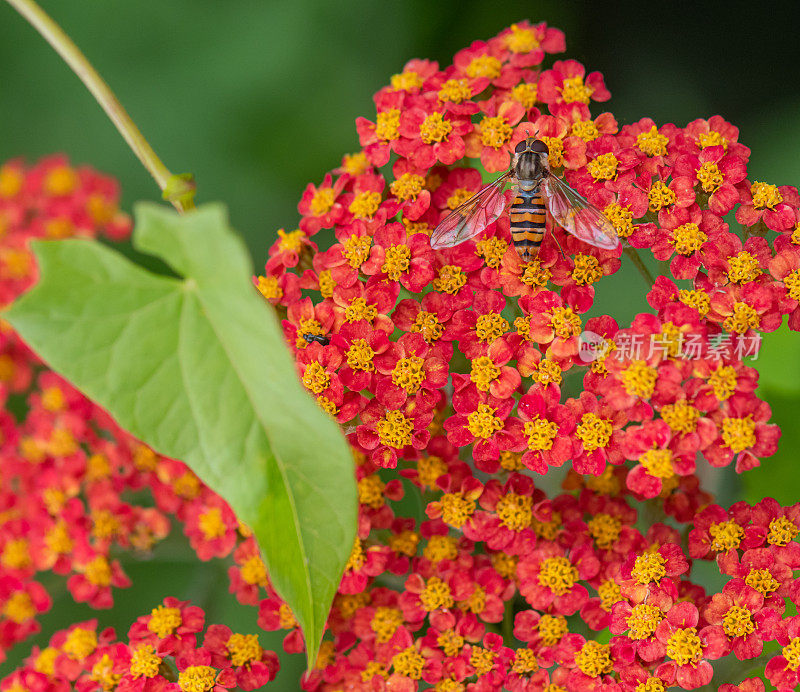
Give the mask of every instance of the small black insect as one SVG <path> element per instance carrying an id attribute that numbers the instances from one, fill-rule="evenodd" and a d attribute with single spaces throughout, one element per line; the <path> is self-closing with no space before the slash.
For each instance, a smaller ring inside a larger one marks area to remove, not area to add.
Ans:
<path id="1" fill-rule="evenodd" d="M 304 340 L 308 343 L 316 342 L 324 346 L 330 344 L 330 338 L 326 336 L 308 333 L 304 333 L 303 336 Z"/>

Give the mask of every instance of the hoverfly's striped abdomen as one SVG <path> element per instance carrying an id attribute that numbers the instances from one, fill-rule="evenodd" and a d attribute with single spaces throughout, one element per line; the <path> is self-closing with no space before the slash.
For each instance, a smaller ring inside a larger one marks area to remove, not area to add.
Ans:
<path id="1" fill-rule="evenodd" d="M 545 233 L 546 219 L 546 210 L 545 201 L 539 190 L 538 184 L 533 184 L 528 181 L 520 181 L 520 187 L 510 209 L 510 228 L 515 247 L 524 262 L 532 261 L 537 255 Z"/>

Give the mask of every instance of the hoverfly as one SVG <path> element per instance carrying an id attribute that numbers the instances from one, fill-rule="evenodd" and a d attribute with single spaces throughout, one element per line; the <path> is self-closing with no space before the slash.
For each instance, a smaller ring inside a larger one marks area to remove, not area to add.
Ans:
<path id="1" fill-rule="evenodd" d="M 549 211 L 554 221 L 568 232 L 584 242 L 603 249 L 613 249 L 619 246 L 619 239 L 612 224 L 600 211 L 550 171 L 548 160 L 549 150 L 545 142 L 532 137 L 528 137 L 517 144 L 510 169 L 498 179 L 483 188 L 444 218 L 431 234 L 431 248 L 438 249 L 455 246 L 477 235 L 502 215 L 507 205 L 507 200 L 502 191 L 509 182 L 515 191 L 510 210 L 510 225 L 514 244 L 523 262 L 529 262 L 535 258 L 545 234 L 546 216 L 545 208 Z"/>
<path id="2" fill-rule="evenodd" d="M 308 333 L 301 334 L 305 341 L 309 344 L 313 342 L 319 343 L 324 346 L 330 344 L 330 338 L 326 336 Z"/>

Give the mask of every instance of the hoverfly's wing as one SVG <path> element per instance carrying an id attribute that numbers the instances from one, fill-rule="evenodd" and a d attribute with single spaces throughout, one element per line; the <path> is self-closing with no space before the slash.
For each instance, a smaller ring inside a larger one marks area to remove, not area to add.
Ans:
<path id="1" fill-rule="evenodd" d="M 543 179 L 541 184 L 548 209 L 555 222 L 580 240 L 594 246 L 604 249 L 614 249 L 619 246 L 620 240 L 612 224 L 603 213 L 556 176 L 550 174 Z"/>
<path id="2" fill-rule="evenodd" d="M 457 245 L 468 240 L 477 235 L 503 214 L 507 203 L 503 190 L 507 181 L 512 177 L 512 172 L 508 171 L 499 178 L 486 186 L 444 218 L 434 230 L 431 235 L 430 244 L 433 249 L 440 249 Z"/>

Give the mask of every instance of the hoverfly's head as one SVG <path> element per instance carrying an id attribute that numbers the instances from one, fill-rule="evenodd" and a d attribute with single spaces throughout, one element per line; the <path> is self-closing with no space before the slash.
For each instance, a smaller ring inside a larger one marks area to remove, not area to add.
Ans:
<path id="1" fill-rule="evenodd" d="M 549 149 L 546 143 L 539 139 L 530 136 L 525 139 L 520 141 L 515 148 L 515 154 L 514 167 L 516 177 L 521 180 L 532 180 L 540 177 L 549 169 L 547 164 L 549 153 Z"/>

